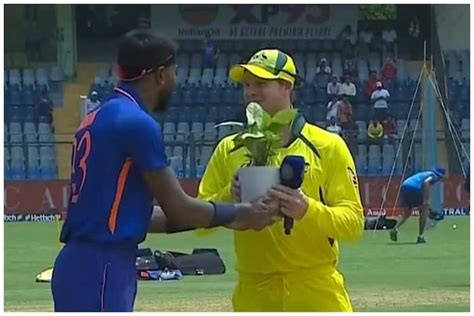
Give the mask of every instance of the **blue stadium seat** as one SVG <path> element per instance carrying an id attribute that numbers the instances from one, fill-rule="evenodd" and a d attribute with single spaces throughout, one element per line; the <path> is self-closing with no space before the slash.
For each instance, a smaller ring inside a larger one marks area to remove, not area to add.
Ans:
<path id="1" fill-rule="evenodd" d="M 313 111 L 312 119 L 315 121 L 326 121 L 326 112 L 327 112 L 326 108 L 326 104 L 321 103 L 313 105 Z"/>
<path id="2" fill-rule="evenodd" d="M 24 108 L 24 118 L 25 122 L 37 122 L 38 120 L 38 119 L 35 108 L 32 106 L 28 106 Z"/>
<path id="3" fill-rule="evenodd" d="M 221 91 L 219 86 L 214 85 L 210 90 L 209 93 L 209 104 L 212 105 L 219 105 L 219 104 L 221 100 L 221 96 L 219 95 L 220 91 Z"/>
<path id="4" fill-rule="evenodd" d="M 311 85 L 307 85 L 303 88 L 302 89 L 302 98 L 304 103 L 308 105 L 312 105 L 316 103 L 316 93 L 314 89 Z"/>
<path id="5" fill-rule="evenodd" d="M 183 107 L 185 108 L 178 109 L 178 112 L 177 121 L 186 122 L 191 122 L 192 120 L 193 115 L 193 111 L 192 107 L 188 106 Z"/>
<path id="6" fill-rule="evenodd" d="M 12 158 L 11 169 L 11 179 L 14 180 L 24 180 L 25 178 L 25 171 L 24 167 L 23 162 L 18 160 L 16 161 L 15 162 Z"/>
<path id="7" fill-rule="evenodd" d="M 40 179 L 45 180 L 52 180 L 57 178 L 56 167 L 53 160 L 49 159 L 41 159 Z"/>
<path id="8" fill-rule="evenodd" d="M 194 107 L 192 113 L 193 111 L 192 118 L 192 122 L 204 122 L 207 114 L 207 111 L 205 106 L 201 106 L 197 107 Z"/>
<path id="9" fill-rule="evenodd" d="M 179 113 L 179 109 L 176 107 L 170 107 L 166 114 L 165 115 L 165 120 L 168 121 L 177 122 L 180 114 Z"/>
<path id="10" fill-rule="evenodd" d="M 190 105 L 194 102 L 192 94 L 191 89 L 188 88 L 184 90 L 183 95 L 183 105 Z"/>
<path id="11" fill-rule="evenodd" d="M 37 162 L 34 164 L 30 164 L 28 167 L 28 179 L 37 180 L 41 179 L 41 175 L 39 166 L 38 166 Z"/>
<path id="12" fill-rule="evenodd" d="M 14 86 L 10 86 L 10 105 L 14 106 L 18 106 L 22 105 L 23 99 L 22 93 L 18 85 L 12 85 Z"/>
<path id="13" fill-rule="evenodd" d="M 199 105 L 205 105 L 209 99 L 207 93 L 207 97 L 205 93 L 209 90 L 204 86 L 199 89 L 197 89 L 196 94 L 195 103 Z"/>
<path id="14" fill-rule="evenodd" d="M 327 103 L 327 95 L 326 90 L 321 89 L 317 89 L 316 91 L 315 89 L 316 95 L 316 103 Z"/>
<path id="15" fill-rule="evenodd" d="M 32 84 L 27 86 L 23 86 L 23 105 L 31 106 L 35 105 L 36 101 L 37 101 L 38 97 L 37 93 Z"/>
<path id="16" fill-rule="evenodd" d="M 212 107 L 208 107 L 208 113 L 206 119 L 207 122 L 217 122 L 217 123 L 221 122 L 222 114 L 225 111 L 218 111 L 218 108 L 214 106 Z"/>
<path id="17" fill-rule="evenodd" d="M 178 93 L 177 89 L 173 91 L 169 100 L 169 105 L 172 106 L 176 106 L 180 105 L 180 104 L 178 100 Z"/>
<path id="18" fill-rule="evenodd" d="M 244 103 L 243 98 L 243 89 L 241 85 L 238 85 L 237 87 L 233 89 L 233 96 L 232 101 L 231 103 L 235 104 L 235 103 L 239 104 L 243 104 Z"/>
<path id="19" fill-rule="evenodd" d="M 4 161 L 4 176 L 5 180 L 11 180 L 12 178 L 12 173 L 9 163 L 6 161 Z"/>
<path id="20" fill-rule="evenodd" d="M 302 105 L 304 106 L 300 106 L 299 110 L 301 113 L 307 120 L 311 120 L 313 117 L 313 110 L 311 106 L 312 105 Z"/>
<path id="21" fill-rule="evenodd" d="M 356 160 L 355 162 L 358 175 L 365 176 L 367 173 L 367 156 L 365 155 L 360 155 L 356 156 Z"/>
<path id="22" fill-rule="evenodd" d="M 230 104 L 234 102 L 233 97 L 233 88 L 229 85 L 226 86 L 228 87 L 225 87 L 222 98 L 224 104 Z"/>
<path id="23" fill-rule="evenodd" d="M 6 107 L 10 105 L 10 89 L 9 89 L 7 84 L 4 84 L 4 102 L 5 102 L 4 106 Z"/>

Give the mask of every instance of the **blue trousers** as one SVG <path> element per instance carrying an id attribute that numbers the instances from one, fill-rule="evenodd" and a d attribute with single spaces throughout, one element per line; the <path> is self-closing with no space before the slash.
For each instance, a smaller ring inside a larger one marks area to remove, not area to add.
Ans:
<path id="1" fill-rule="evenodd" d="M 137 274 L 135 265 L 136 247 L 127 246 L 123 247 L 103 245 L 90 242 L 71 241 L 66 244 L 57 256 L 54 267 L 51 285 L 55 312 L 132 312 L 136 295 L 137 285 Z"/>

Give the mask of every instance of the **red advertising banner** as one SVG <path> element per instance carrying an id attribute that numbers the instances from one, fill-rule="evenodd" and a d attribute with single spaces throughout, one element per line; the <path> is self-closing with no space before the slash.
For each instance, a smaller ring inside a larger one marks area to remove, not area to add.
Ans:
<path id="1" fill-rule="evenodd" d="M 5 181 L 4 192 L 4 214 L 47 214 L 56 211 L 64 212 L 67 207 L 69 199 L 69 180 L 56 180 L 54 181 Z M 386 194 L 386 199 L 383 205 L 384 210 L 394 208 L 400 182 L 400 177 L 393 177 L 388 185 L 388 177 L 360 177 L 359 182 L 361 197 L 366 210 L 375 209 L 380 209 L 384 194 Z M 469 196 L 463 189 L 463 177 L 459 176 L 450 176 L 447 181 L 441 184 L 443 194 L 442 205 L 446 208 L 465 208 L 469 207 Z M 185 192 L 192 196 L 196 196 L 197 192 L 198 180 L 190 180 L 182 179 L 180 182 Z"/>

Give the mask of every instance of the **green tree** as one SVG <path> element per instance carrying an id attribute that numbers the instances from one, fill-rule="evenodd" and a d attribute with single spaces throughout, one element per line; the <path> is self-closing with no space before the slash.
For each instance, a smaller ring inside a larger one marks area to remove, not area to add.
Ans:
<path id="1" fill-rule="evenodd" d="M 362 20 L 396 20 L 396 4 L 360 4 L 359 7 L 359 18 Z"/>

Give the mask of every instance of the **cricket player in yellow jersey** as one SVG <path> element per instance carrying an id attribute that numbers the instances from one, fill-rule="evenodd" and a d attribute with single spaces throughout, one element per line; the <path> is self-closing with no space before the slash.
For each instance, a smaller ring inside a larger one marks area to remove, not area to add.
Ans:
<path id="1" fill-rule="evenodd" d="M 247 231 L 235 231 L 234 236 L 238 282 L 233 295 L 233 311 L 251 311 L 255 312 L 270 311 L 352 311 L 352 306 L 341 275 L 338 271 L 338 241 L 358 241 L 363 234 L 364 219 L 353 159 L 343 139 L 316 126 L 306 122 L 303 116 L 298 115 L 284 133 L 285 146 L 277 151 L 276 163 L 280 164 L 286 155 L 302 155 L 307 165 L 301 189 L 295 190 L 279 185 L 271 191 L 274 198 L 278 198 L 282 213 L 294 219 L 294 226 L 290 235 L 285 235 L 282 220 L 259 232 Z M 293 59 L 282 51 L 275 49 L 266 49 L 255 53 L 247 64 L 234 65 L 230 70 L 230 78 L 236 82 L 243 84 L 245 102 L 258 102 L 272 116 L 281 110 L 291 108 L 291 94 L 298 75 Z M 234 151 L 233 134 L 220 141 L 212 155 L 199 186 L 199 198 L 206 200 L 223 201 L 239 201 L 240 187 L 235 175 L 240 168 L 247 163 L 245 147 Z"/>

